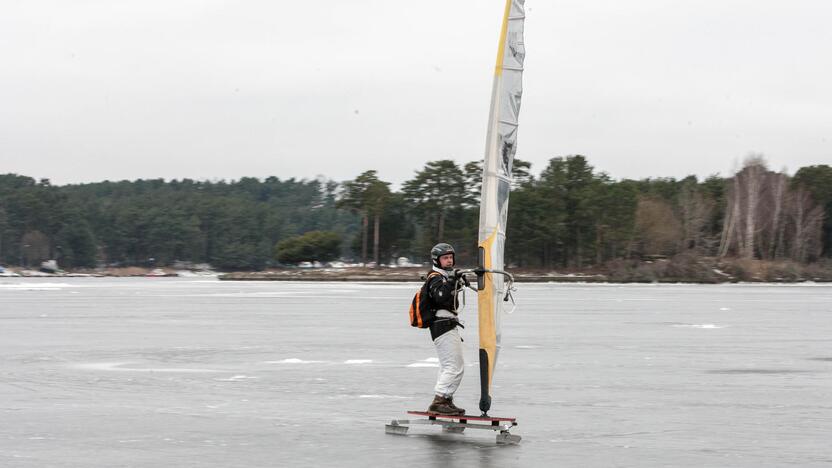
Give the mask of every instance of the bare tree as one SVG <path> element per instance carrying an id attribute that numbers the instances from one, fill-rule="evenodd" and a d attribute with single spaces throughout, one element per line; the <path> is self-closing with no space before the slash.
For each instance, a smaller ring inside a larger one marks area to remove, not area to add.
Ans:
<path id="1" fill-rule="evenodd" d="M 723 229 L 719 251 L 719 256 L 724 257 L 728 255 L 734 244 L 734 239 L 738 230 L 737 219 L 740 213 L 739 180 L 736 176 L 732 179 L 732 183 L 727 192 L 727 207 L 723 224 Z"/>
<path id="2" fill-rule="evenodd" d="M 768 258 L 773 259 L 782 258 L 784 254 L 784 239 L 786 223 L 785 224 L 784 210 L 787 199 L 787 195 L 788 177 L 784 172 L 776 174 L 771 174 L 770 179 L 772 209 L 770 211 L 770 228 L 768 231 L 768 245 L 765 250 Z"/>
<path id="3" fill-rule="evenodd" d="M 752 155 L 746 161 L 744 170 L 742 172 L 745 191 L 745 222 L 743 243 L 740 250 L 741 256 L 745 258 L 752 258 L 755 256 L 756 248 L 755 242 L 760 228 L 759 223 L 760 213 L 759 209 L 762 196 L 762 191 L 765 187 L 764 183 L 767 171 L 763 158 L 758 155 Z"/>
<path id="4" fill-rule="evenodd" d="M 752 155 L 746 160 L 743 168 L 735 175 L 727 192 L 727 206 L 719 252 L 719 256 L 735 255 L 746 258 L 774 259 L 787 257 L 799 262 L 805 262 L 818 256 L 822 247 L 821 241 L 824 210 L 813 202 L 809 193 L 801 187 L 789 189 L 789 176 L 783 173 L 775 173 L 766 169 L 764 160 L 758 155 Z"/>
<path id="5" fill-rule="evenodd" d="M 821 236 L 824 217 L 823 208 L 814 203 L 809 192 L 802 187 L 798 187 L 792 194 L 791 219 L 793 230 L 791 241 L 791 258 L 800 262 L 805 262 L 819 255 L 822 248 Z"/>
<path id="6" fill-rule="evenodd" d="M 728 206 L 726 212 L 719 252 L 720 257 L 733 253 L 744 258 L 754 258 L 758 251 L 757 241 L 761 230 L 765 227 L 762 221 L 764 217 L 763 213 L 767 209 L 765 201 L 768 191 L 766 180 L 771 172 L 766 169 L 765 162 L 761 155 L 750 155 L 745 161 L 743 168 L 733 177 L 733 181 L 727 193 Z"/>
<path id="7" fill-rule="evenodd" d="M 679 196 L 679 204 L 681 212 L 681 222 L 684 235 L 683 248 L 687 250 L 701 250 L 704 246 L 704 239 L 707 223 L 711 216 L 714 206 L 713 200 L 708 199 L 697 189 L 695 184 L 687 184 L 682 187 Z"/>

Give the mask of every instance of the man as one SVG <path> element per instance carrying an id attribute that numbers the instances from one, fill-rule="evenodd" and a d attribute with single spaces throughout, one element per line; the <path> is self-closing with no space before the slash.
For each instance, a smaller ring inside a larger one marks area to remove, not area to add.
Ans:
<path id="1" fill-rule="evenodd" d="M 434 391 L 436 396 L 427 411 L 450 415 L 465 415 L 465 410 L 456 406 L 453 401 L 453 396 L 460 384 L 464 373 L 464 364 L 462 340 L 458 329 L 461 325 L 458 319 L 458 292 L 468 282 L 459 270 L 454 270 L 455 260 L 455 252 L 452 246 L 446 243 L 440 243 L 431 248 L 432 269 L 427 280 L 427 288 L 431 304 L 436 310 L 435 319 L 430 324 L 430 333 L 437 352 L 440 368 Z"/>

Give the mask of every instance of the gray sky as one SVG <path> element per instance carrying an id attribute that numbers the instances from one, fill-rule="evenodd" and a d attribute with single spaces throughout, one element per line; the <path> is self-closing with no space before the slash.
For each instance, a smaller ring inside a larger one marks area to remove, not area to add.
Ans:
<path id="1" fill-rule="evenodd" d="M 181 0 L 0 0 L 0 173 L 13 172 L 62 183 L 144 178 L 230 179 L 244 176 L 349 179 L 370 168 L 396 184 L 408 179 L 429 160 L 450 158 L 462 163 L 482 157 L 503 0 L 321 0 L 316 2 Z M 727 174 L 751 151 L 765 154 L 772 168 L 793 171 L 805 165 L 832 164 L 832 2 L 804 0 L 638 0 L 526 0 L 526 68 L 517 157 L 531 161 L 537 174 L 554 155 L 585 154 L 594 166 L 616 178 Z"/>

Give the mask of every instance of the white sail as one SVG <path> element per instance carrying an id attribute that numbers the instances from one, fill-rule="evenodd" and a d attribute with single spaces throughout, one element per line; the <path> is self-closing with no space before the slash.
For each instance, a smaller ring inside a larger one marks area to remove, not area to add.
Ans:
<path id="1" fill-rule="evenodd" d="M 481 389 L 480 410 L 485 414 L 491 407 L 491 384 L 500 348 L 500 318 L 506 291 L 505 275 L 495 272 L 503 270 L 505 235 L 513 159 L 516 151 L 518 120 L 522 91 L 522 75 L 525 53 L 523 37 L 524 19 L 524 0 L 507 0 L 502 25 L 493 85 L 482 184 L 479 225 L 479 270 L 483 271 L 478 276 L 478 309 Z"/>

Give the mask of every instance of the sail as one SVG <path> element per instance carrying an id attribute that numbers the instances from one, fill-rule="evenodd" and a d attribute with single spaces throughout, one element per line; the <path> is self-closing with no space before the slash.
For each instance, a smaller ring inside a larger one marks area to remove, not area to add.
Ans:
<path id="1" fill-rule="evenodd" d="M 513 159 L 515 154 L 519 112 L 522 92 L 522 75 L 525 52 L 523 38 L 524 17 L 524 0 L 507 0 L 502 24 L 493 84 L 482 183 L 479 224 L 478 295 L 479 350 L 481 388 L 480 410 L 485 414 L 491 407 L 491 385 L 500 348 L 500 317 L 507 286 L 504 275 L 495 272 L 503 270 L 505 235 Z"/>

